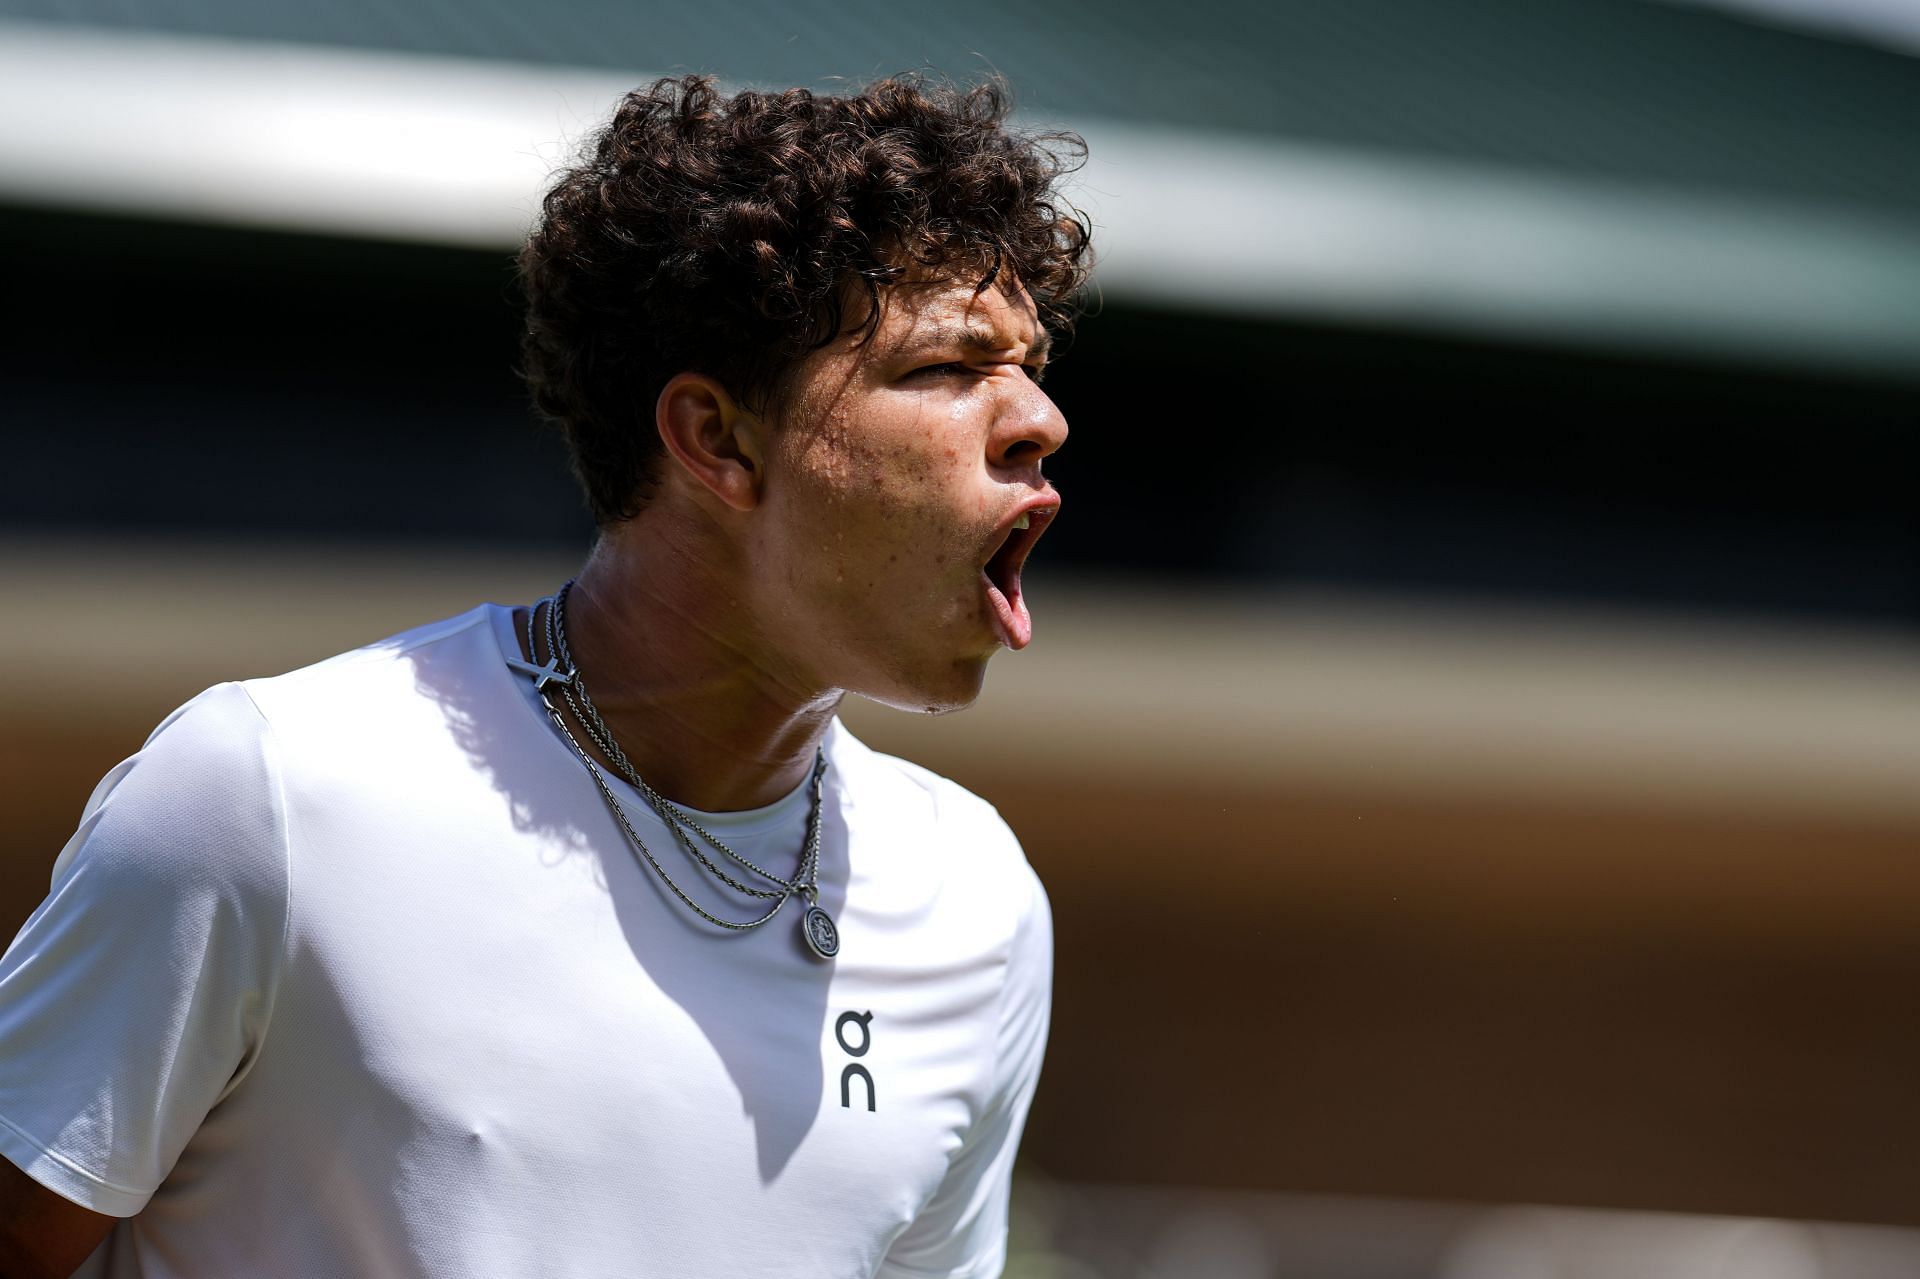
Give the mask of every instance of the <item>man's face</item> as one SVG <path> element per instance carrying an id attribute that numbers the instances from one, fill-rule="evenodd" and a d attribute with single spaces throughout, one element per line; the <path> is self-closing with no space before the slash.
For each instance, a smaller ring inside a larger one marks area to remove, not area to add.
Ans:
<path id="1" fill-rule="evenodd" d="M 856 333 L 806 357 L 794 371 L 781 420 L 772 434 L 752 562 L 763 624 L 803 680 L 911 709 L 946 710 L 969 704 L 980 691 L 987 661 L 998 647 L 1024 648 L 1032 633 L 1019 583 L 1021 562 L 1060 504 L 1041 472 L 1041 460 L 1065 442 L 1067 423 L 1036 381 L 1048 341 L 1026 292 L 995 287 L 977 295 L 965 280 L 901 284 L 884 291 L 878 329 L 864 344 Z"/>

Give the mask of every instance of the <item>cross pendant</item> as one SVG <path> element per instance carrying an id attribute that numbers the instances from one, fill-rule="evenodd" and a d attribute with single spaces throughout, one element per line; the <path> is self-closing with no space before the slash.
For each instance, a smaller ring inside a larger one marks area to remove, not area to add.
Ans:
<path id="1" fill-rule="evenodd" d="M 512 657 L 506 659 L 508 665 L 533 678 L 535 691 L 540 693 L 548 682 L 553 682 L 566 686 L 572 684 L 574 676 L 572 671 L 560 671 L 557 657 L 553 656 L 543 665 L 537 665 Z"/>

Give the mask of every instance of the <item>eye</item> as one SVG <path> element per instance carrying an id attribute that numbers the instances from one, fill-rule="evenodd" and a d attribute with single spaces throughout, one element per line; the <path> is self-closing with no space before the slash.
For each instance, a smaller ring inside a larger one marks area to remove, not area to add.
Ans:
<path id="1" fill-rule="evenodd" d="M 965 362 L 946 362 L 918 367 L 910 372 L 909 377 L 923 377 L 936 378 L 952 376 L 981 377 L 987 375 L 987 370 Z M 1021 369 L 1030 380 L 1039 383 L 1044 380 L 1046 364 L 1020 364 Z"/>

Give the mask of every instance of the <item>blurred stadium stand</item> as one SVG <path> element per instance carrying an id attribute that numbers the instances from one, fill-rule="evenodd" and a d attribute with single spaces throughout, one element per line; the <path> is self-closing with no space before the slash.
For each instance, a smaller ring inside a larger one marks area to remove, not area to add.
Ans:
<path id="1" fill-rule="evenodd" d="M 1527 1257 L 1576 1257 L 1591 1222 L 1615 1222 L 1626 1275 L 1714 1273 L 1644 1263 L 1661 1247 L 1712 1251 L 1734 1225 L 1487 1209 L 1511 1203 L 1920 1226 L 1920 1023 L 1906 1011 L 1920 980 L 1920 520 L 1912 496 L 1920 475 L 1920 63 L 1887 42 L 1785 26 L 1786 0 L 1726 0 L 1718 7 L 1598 0 L 1168 6 L 602 5 L 396 7 L 0 1 L 0 224 L 13 330 L 0 351 L 0 656 L 17 675 L 0 690 L 0 915 L 24 917 L 91 784 L 172 706 L 215 679 L 271 672 L 472 603 L 542 594 L 577 561 L 590 532 L 555 442 L 531 426 L 514 378 L 510 256 L 546 174 L 624 89 L 655 73 L 709 70 L 736 84 L 820 84 L 918 67 L 1009 76 L 1030 120 L 1081 129 L 1094 156 L 1074 189 L 1100 226 L 1102 304 L 1049 380 L 1076 433 L 1056 470 L 1071 507 L 1032 569 L 1039 643 L 1000 664 L 979 709 L 936 722 L 850 708 L 862 734 L 972 783 L 1008 813 L 1053 891 L 1061 947 L 1055 1036 L 1029 1149 L 1033 1274 L 1523 1275 Z M 1769 1275 L 1915 1274 L 1920 1245 L 1904 1230 L 1813 1236 L 1775 1221 Z M 1203 1233 L 1215 1261 L 1183 1272 L 1166 1251 Z"/>

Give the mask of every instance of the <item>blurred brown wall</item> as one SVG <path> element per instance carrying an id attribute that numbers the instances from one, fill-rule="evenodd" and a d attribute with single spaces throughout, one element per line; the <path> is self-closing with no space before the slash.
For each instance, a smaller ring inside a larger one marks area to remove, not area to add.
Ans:
<path id="1" fill-rule="evenodd" d="M 1055 1030 L 1026 1156 L 1057 1178 L 1576 1204 L 1920 1224 L 1920 807 L 1901 801 L 1912 740 L 1898 737 L 1920 679 L 1897 651 L 1773 651 L 1751 697 L 1691 659 L 1763 660 L 1710 635 L 1667 646 L 1063 591 L 1038 603 L 1041 642 L 1031 654 L 999 658 L 988 699 L 961 718 L 848 708 L 857 731 L 972 785 L 1000 805 L 1049 885 L 1059 947 Z M 46 873 L 97 776 L 136 747 L 158 718 L 218 678 L 269 673 L 486 598 L 529 598 L 566 566 L 495 561 L 272 557 L 95 550 L 93 565 L 14 557 L 10 595 L 47 604 L 31 633 L 17 615 L 0 638 L 15 678 L 0 698 L 0 921 L 12 928 L 44 890 Z M 1502 721 L 1500 685 L 1471 687 L 1457 705 L 1417 681 L 1466 677 L 1446 651 L 1482 655 L 1538 713 Z M 1665 679 L 1702 690 L 1700 705 L 1606 717 Z M 1852 688 L 1891 704 L 1881 720 L 1864 701 L 1858 713 L 1822 720 Z M 1440 656 L 1423 675 L 1395 664 L 1396 647 Z M 1362 678 L 1370 644 L 1388 643 L 1377 678 Z M 1619 684 L 1585 701 L 1580 671 Z M 1409 681 L 1385 701 L 1369 701 L 1383 681 Z"/>

